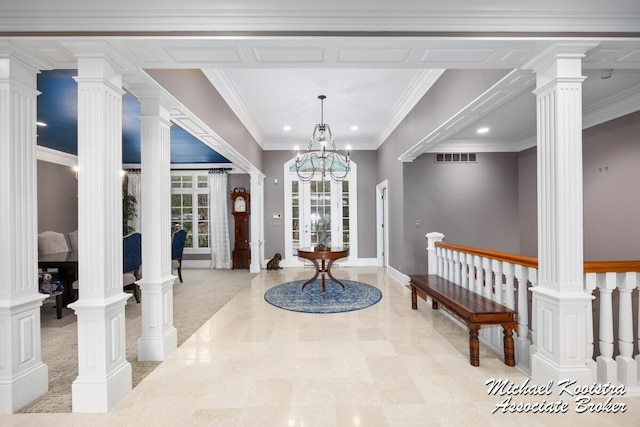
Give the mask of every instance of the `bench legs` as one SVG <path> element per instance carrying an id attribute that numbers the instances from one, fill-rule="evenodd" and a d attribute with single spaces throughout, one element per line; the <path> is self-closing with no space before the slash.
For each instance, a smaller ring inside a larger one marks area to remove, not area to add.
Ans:
<path id="1" fill-rule="evenodd" d="M 508 366 L 515 366 L 513 331 L 517 325 L 508 323 L 502 325 L 504 332 L 504 363 Z M 473 366 L 480 366 L 479 347 L 479 330 L 481 325 L 468 324 L 469 332 L 469 341 L 470 363 Z M 417 288 L 411 284 L 411 297 L 412 309 L 417 310 Z M 438 304 L 436 300 L 432 298 L 432 309 L 438 309 Z"/>
<path id="2" fill-rule="evenodd" d="M 473 325 L 469 325 L 469 340 L 470 362 L 471 366 L 480 366 L 479 347 L 479 341 L 478 337 L 480 326 Z"/>
<path id="3" fill-rule="evenodd" d="M 511 325 L 502 325 L 504 330 L 504 336 L 503 340 L 504 346 L 504 363 L 508 366 L 515 366 L 514 346 L 513 331 L 514 327 Z"/>

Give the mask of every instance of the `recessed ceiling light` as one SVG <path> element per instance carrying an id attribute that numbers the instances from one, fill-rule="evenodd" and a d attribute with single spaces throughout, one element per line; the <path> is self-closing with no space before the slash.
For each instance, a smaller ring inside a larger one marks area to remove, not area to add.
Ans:
<path id="1" fill-rule="evenodd" d="M 353 131 L 356 131 L 360 128 L 356 125 L 353 125 L 349 128 Z"/>
<path id="2" fill-rule="evenodd" d="M 489 132 L 490 128 L 488 127 L 481 127 L 477 129 L 477 133 L 480 134 L 484 134 Z"/>
<path id="3" fill-rule="evenodd" d="M 291 130 L 291 126 L 285 125 L 284 127 L 283 125 L 283 130 L 285 131 L 289 131 Z"/>
<path id="4" fill-rule="evenodd" d="M 42 127 L 46 127 L 47 125 L 47 124 L 43 122 L 38 121 L 37 120 L 36 125 Z"/>

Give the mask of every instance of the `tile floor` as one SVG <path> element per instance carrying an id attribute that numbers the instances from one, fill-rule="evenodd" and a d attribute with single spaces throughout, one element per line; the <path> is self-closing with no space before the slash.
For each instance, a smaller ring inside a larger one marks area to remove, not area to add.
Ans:
<path id="1" fill-rule="evenodd" d="M 106 414 L 34 414 L 0 415 L 0 424 L 15 426 L 260 426 L 304 427 L 357 426 L 510 426 L 565 425 L 577 423 L 582 426 L 640 426 L 640 397 L 614 397 L 612 401 L 626 404 L 626 412 L 617 414 L 578 413 L 573 398 L 563 398 L 570 406 L 564 414 L 514 414 L 492 413 L 504 397 L 488 395 L 485 380 L 498 378 L 521 383 L 527 377 L 515 368 L 509 368 L 493 353 L 481 346 L 481 367 L 471 367 L 468 360 L 468 335 L 420 299 L 417 312 L 410 309 L 410 293 L 379 268 L 345 268 L 334 270 L 336 277 L 362 281 L 380 287 L 384 298 L 376 305 L 360 311 L 325 315 L 288 312 L 269 305 L 262 296 L 268 288 L 277 284 L 310 276 L 310 270 L 290 269 L 263 272 L 241 291 L 111 411 Z M 543 399 L 516 395 L 515 401 L 532 403 Z M 548 401 L 556 401 L 559 397 L 545 396 Z"/>

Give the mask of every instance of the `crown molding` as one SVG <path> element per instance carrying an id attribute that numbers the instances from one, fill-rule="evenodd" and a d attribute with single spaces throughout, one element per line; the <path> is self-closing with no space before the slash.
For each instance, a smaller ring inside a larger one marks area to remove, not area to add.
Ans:
<path id="1" fill-rule="evenodd" d="M 51 163 L 72 167 L 78 165 L 77 156 L 75 155 L 42 146 L 36 146 L 36 156 L 37 160 L 45 161 Z"/>
<path id="2" fill-rule="evenodd" d="M 379 148 L 389 136 L 415 106 L 424 96 L 445 71 L 445 69 L 430 69 L 426 70 L 421 70 L 411 82 L 403 94 L 382 125 L 376 136 L 375 146 L 373 149 Z"/>
<path id="3" fill-rule="evenodd" d="M 640 110 L 640 84 L 619 94 L 599 101 L 588 107 L 583 110 L 583 130 L 597 125 Z"/>
<path id="4" fill-rule="evenodd" d="M 399 161 L 410 162 L 414 160 L 424 152 L 431 151 L 433 147 L 438 146 L 448 140 L 448 138 L 456 134 L 485 115 L 512 99 L 531 86 L 535 80 L 535 75 L 529 71 L 516 69 L 512 71 L 450 118 L 421 139 L 399 157 Z"/>
<path id="5" fill-rule="evenodd" d="M 198 31 L 218 32 L 223 31 L 369 31 L 378 32 L 382 31 L 423 32 L 426 27 L 432 32 L 556 32 L 637 32 L 640 27 L 640 10 L 637 4 L 627 4 L 626 9 L 611 10 L 612 6 L 597 0 L 581 0 L 579 9 L 573 3 L 566 7 L 559 1 L 518 2 L 509 5 L 512 10 L 496 10 L 499 5 L 480 5 L 473 2 L 462 6 L 440 4 L 437 10 L 430 10 L 428 4 L 420 5 L 377 1 L 341 3 L 330 2 L 308 5 L 303 2 L 272 1 L 267 6 L 263 3 L 238 9 L 237 2 L 216 1 L 206 4 L 199 2 L 197 6 L 167 0 L 154 2 L 154 8 L 136 8 L 137 4 L 124 0 L 112 0 L 100 7 L 81 1 L 71 3 L 67 10 L 52 9 L 48 2 L 41 1 L 41 6 L 22 10 L 10 5 L 0 8 L 0 32 L 25 31 L 59 31 L 64 32 L 87 31 L 153 31 L 157 32 Z"/>
<path id="6" fill-rule="evenodd" d="M 231 109 L 253 137 L 261 148 L 264 149 L 266 137 L 244 101 L 237 88 L 229 76 L 227 72 L 221 69 L 202 69 L 203 73 L 220 94 Z"/>

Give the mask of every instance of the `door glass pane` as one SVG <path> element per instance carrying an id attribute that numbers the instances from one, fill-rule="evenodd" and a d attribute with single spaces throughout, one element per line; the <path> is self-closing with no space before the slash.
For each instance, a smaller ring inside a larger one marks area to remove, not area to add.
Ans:
<path id="1" fill-rule="evenodd" d="M 350 221 L 350 215 L 349 192 L 349 181 L 342 181 L 342 213 L 343 221 L 342 238 L 344 247 L 349 247 L 350 238 L 350 229 L 349 225 Z"/>
<path id="2" fill-rule="evenodd" d="M 331 246 L 331 185 L 330 181 L 325 181 L 319 180 L 317 181 L 311 181 L 311 194 L 310 192 L 311 208 L 310 226 L 311 232 L 311 245 L 318 245 Z"/>
<path id="3" fill-rule="evenodd" d="M 299 182 L 293 180 L 292 185 L 292 247 L 296 255 L 300 245 L 300 208 L 299 210 L 300 203 Z"/>

